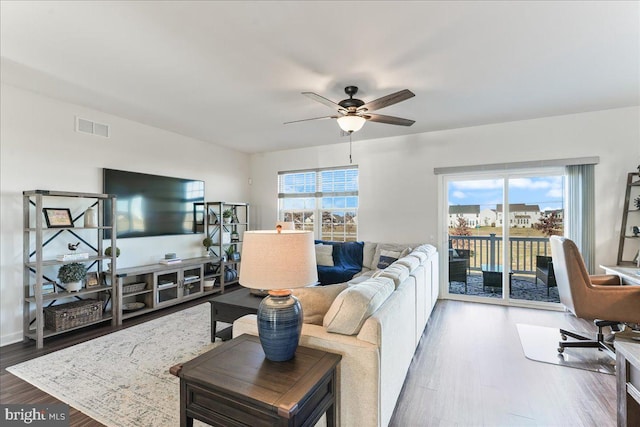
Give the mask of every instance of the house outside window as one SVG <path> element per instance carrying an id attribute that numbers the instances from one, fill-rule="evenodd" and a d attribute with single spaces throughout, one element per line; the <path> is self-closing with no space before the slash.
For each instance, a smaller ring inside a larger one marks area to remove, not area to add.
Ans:
<path id="1" fill-rule="evenodd" d="M 279 220 L 294 222 L 296 230 L 312 230 L 317 239 L 337 241 L 357 241 L 358 180 L 358 167 L 348 167 L 282 172 L 278 173 Z"/>

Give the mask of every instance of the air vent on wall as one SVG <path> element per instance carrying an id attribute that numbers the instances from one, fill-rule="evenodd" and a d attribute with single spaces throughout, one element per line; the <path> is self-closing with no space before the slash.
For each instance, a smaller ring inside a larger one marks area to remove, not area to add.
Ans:
<path id="1" fill-rule="evenodd" d="M 95 122 L 76 116 L 76 132 L 80 132 L 104 137 L 108 138 L 110 135 L 110 126 L 106 124 L 103 124 Z"/>

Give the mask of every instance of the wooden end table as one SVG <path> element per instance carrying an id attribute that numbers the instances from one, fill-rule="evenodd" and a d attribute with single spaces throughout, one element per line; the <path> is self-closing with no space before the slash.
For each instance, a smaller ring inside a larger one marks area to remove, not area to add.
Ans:
<path id="1" fill-rule="evenodd" d="M 194 418 L 214 426 L 313 426 L 326 412 L 327 426 L 336 426 L 336 368 L 341 359 L 339 355 L 299 346 L 293 359 L 285 362 L 274 362 L 266 360 L 258 336 L 241 335 L 180 366 L 172 368 L 172 372 L 180 377 L 180 427 L 192 426 Z"/>
<path id="2" fill-rule="evenodd" d="M 239 318 L 248 314 L 257 314 L 258 308 L 263 298 L 250 294 L 249 288 L 242 288 L 237 290 L 217 296 L 209 300 L 211 307 L 211 341 L 214 342 L 216 337 L 218 337 L 225 341 L 231 338 L 232 334 L 232 327 L 226 328 L 221 331 L 217 331 L 217 321 L 232 323 Z"/>

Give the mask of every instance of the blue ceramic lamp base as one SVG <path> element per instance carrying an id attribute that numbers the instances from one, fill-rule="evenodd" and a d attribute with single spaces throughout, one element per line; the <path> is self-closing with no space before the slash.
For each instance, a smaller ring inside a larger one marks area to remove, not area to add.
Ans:
<path id="1" fill-rule="evenodd" d="M 294 356 L 298 345 L 302 327 L 303 311 L 298 299 L 289 293 L 291 291 L 270 291 L 269 296 L 265 297 L 258 308 L 257 317 L 259 338 L 267 359 L 277 362 L 291 360 Z"/>

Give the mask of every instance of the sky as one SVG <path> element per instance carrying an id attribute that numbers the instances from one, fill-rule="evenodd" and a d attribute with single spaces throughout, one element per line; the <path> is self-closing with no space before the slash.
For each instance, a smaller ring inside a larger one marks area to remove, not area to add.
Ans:
<path id="1" fill-rule="evenodd" d="M 563 204 L 564 176 L 549 176 L 546 177 L 512 178 L 508 180 L 509 190 L 509 203 L 522 203 L 532 205 L 537 204 L 541 210 L 561 209 Z M 487 208 L 494 209 L 497 204 L 503 203 L 503 179 L 487 179 L 483 180 L 455 181 L 449 183 L 448 191 L 449 205 L 480 205 L 481 210 Z"/>

